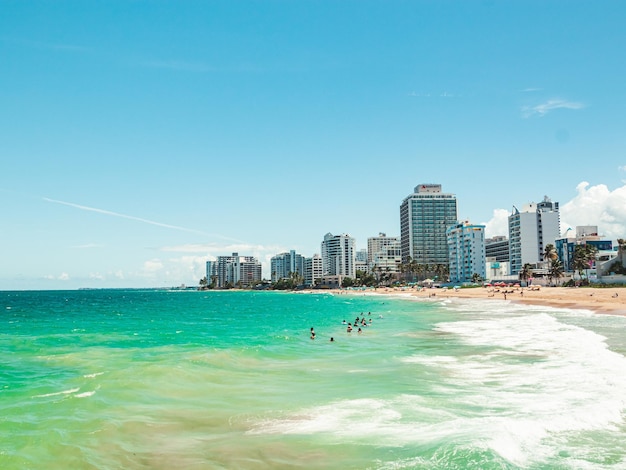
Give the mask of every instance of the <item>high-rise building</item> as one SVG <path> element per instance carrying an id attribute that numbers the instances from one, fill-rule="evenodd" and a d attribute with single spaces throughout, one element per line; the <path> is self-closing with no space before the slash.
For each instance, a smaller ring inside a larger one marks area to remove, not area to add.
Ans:
<path id="1" fill-rule="evenodd" d="M 446 232 L 449 227 L 457 223 L 457 202 L 455 194 L 442 193 L 440 184 L 422 184 L 415 187 L 414 193 L 405 198 L 400 207 L 401 244 L 402 262 L 407 262 L 409 258 L 420 264 L 430 265 L 443 264 L 447 265 L 449 261 Z"/>
<path id="2" fill-rule="evenodd" d="M 511 214 L 508 218 L 509 232 L 510 270 L 512 275 L 517 275 L 525 264 L 536 265 L 542 261 L 545 246 L 549 244 L 555 244 L 555 240 L 560 239 L 560 225 L 559 206 L 558 202 L 552 202 L 546 195 L 541 203 L 532 203 L 525 205 L 521 211 L 514 206 Z"/>
<path id="3" fill-rule="evenodd" d="M 368 264 L 370 272 L 389 273 L 397 273 L 402 260 L 401 255 L 401 250 L 400 239 L 397 237 L 388 236 L 384 233 L 379 233 L 379 236 L 368 238 Z"/>
<path id="4" fill-rule="evenodd" d="M 486 277 L 485 246 L 485 240 L 484 236 L 485 230 L 485 225 L 473 225 L 466 221 L 447 228 L 447 237 L 449 252 L 449 274 L 451 282 L 471 282 L 476 273 L 483 281 Z"/>
<path id="5" fill-rule="evenodd" d="M 321 252 L 323 276 L 345 276 L 354 278 L 356 274 L 355 265 L 355 239 L 346 234 L 338 235 L 333 235 L 327 232 L 321 244 Z"/>
<path id="6" fill-rule="evenodd" d="M 272 282 L 276 282 L 281 279 L 289 279 L 294 273 L 304 279 L 305 275 L 305 258 L 301 255 L 296 253 L 294 249 L 290 251 L 278 254 L 271 258 L 271 278 Z"/>
<path id="7" fill-rule="evenodd" d="M 262 280 L 262 266 L 255 257 L 249 256 L 241 256 L 237 253 L 234 253 L 230 256 L 218 256 L 216 261 L 208 261 L 206 265 L 207 273 L 207 281 L 211 284 L 215 280 L 215 287 L 220 288 L 241 286 L 242 287 L 249 287 Z"/>
<path id="8" fill-rule="evenodd" d="M 304 265 L 305 277 L 305 285 L 310 287 L 315 285 L 317 280 L 322 278 L 323 275 L 322 258 L 319 254 L 315 254 L 310 258 L 305 258 Z"/>

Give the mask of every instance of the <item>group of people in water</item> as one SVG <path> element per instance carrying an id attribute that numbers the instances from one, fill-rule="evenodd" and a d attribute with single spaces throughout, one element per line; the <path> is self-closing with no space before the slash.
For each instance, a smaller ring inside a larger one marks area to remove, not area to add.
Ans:
<path id="1" fill-rule="evenodd" d="M 357 333 L 362 333 L 364 328 L 372 326 L 371 312 L 368 312 L 367 319 L 365 314 L 361 313 L 361 316 L 357 316 L 354 321 L 354 323 L 348 322 L 344 319 L 342 323 L 343 325 L 347 325 L 346 330 L 347 333 L 351 333 L 355 329 L 357 329 Z M 310 327 L 310 338 L 313 340 L 317 337 L 313 327 Z M 334 337 L 331 337 L 329 341 L 334 342 Z M 382 315 L 379 315 L 379 318 L 382 318 Z"/>

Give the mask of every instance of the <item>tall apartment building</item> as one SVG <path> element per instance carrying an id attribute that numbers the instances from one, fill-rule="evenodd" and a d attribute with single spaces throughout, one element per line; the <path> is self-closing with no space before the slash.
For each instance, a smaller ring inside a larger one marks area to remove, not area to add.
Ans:
<path id="1" fill-rule="evenodd" d="M 401 204 L 400 209 L 401 247 L 402 261 L 407 262 L 409 258 L 420 264 L 448 264 L 449 260 L 447 239 L 446 232 L 449 227 L 457 223 L 457 202 L 455 194 L 442 193 L 440 184 L 422 184 L 415 187 L 414 193 L 406 197 Z"/>
<path id="2" fill-rule="evenodd" d="M 346 234 L 338 235 L 333 235 L 327 232 L 321 244 L 321 252 L 323 276 L 345 276 L 353 278 L 356 276 L 355 261 L 355 239 Z"/>
<path id="3" fill-rule="evenodd" d="M 447 238 L 449 253 L 449 274 L 451 282 L 471 282 L 474 275 L 478 274 L 481 279 L 486 279 L 485 244 L 485 225 L 473 225 L 466 221 L 449 227 L 446 234 Z"/>
<path id="4" fill-rule="evenodd" d="M 305 258 L 301 255 L 296 253 L 294 249 L 290 251 L 278 254 L 271 258 L 271 278 L 272 282 L 276 282 L 281 279 L 289 279 L 292 273 L 298 274 L 300 276 L 304 279 L 305 275 Z"/>
<path id="5" fill-rule="evenodd" d="M 262 280 L 262 266 L 255 257 L 249 256 L 241 256 L 237 253 L 234 253 L 230 256 L 218 256 L 216 261 L 207 261 L 206 266 L 207 281 L 211 284 L 215 279 L 215 287 L 220 288 L 240 286 L 245 287 L 249 287 Z"/>
<path id="6" fill-rule="evenodd" d="M 379 233 L 379 236 L 368 238 L 368 264 L 370 272 L 374 269 L 380 272 L 397 273 L 402 260 L 400 239 L 397 237 L 388 236 L 384 233 Z"/>
<path id="7" fill-rule="evenodd" d="M 310 287 L 315 285 L 317 280 L 322 278 L 323 274 L 322 258 L 319 254 L 315 254 L 310 258 L 305 258 L 304 265 L 304 271 L 305 285 Z"/>
<path id="8" fill-rule="evenodd" d="M 510 270 L 512 275 L 517 275 L 524 265 L 528 263 L 534 265 L 543 261 L 543 254 L 546 244 L 555 244 L 555 240 L 560 239 L 560 219 L 558 202 L 553 202 L 546 196 L 542 202 L 537 204 L 533 203 L 526 204 L 521 211 L 514 207 L 512 213 L 508 218 L 509 232 Z"/>

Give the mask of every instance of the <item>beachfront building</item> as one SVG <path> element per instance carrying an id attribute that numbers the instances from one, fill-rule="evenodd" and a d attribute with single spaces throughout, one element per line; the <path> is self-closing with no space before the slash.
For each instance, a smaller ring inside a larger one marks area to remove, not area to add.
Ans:
<path id="1" fill-rule="evenodd" d="M 355 256 L 355 271 L 360 271 L 365 273 L 369 272 L 368 261 L 368 255 L 366 249 L 361 249 L 356 251 Z"/>
<path id="2" fill-rule="evenodd" d="M 486 278 L 490 280 L 502 280 L 508 277 L 510 272 L 509 253 L 509 239 L 505 236 L 495 236 L 485 240 L 486 274 Z"/>
<path id="3" fill-rule="evenodd" d="M 468 220 L 449 227 L 446 233 L 449 252 L 449 273 L 450 281 L 456 283 L 472 282 L 478 276 L 483 281 L 486 277 L 485 240 L 485 226 L 469 224 Z"/>
<path id="4" fill-rule="evenodd" d="M 402 263 L 406 263 L 411 260 L 422 265 L 448 265 L 449 259 L 446 230 L 457 223 L 457 202 L 455 194 L 443 193 L 441 185 L 437 184 L 422 184 L 415 187 L 414 193 L 406 197 L 401 204 L 400 208 L 401 248 Z"/>
<path id="5" fill-rule="evenodd" d="M 577 226 L 575 230 L 575 236 L 569 236 L 572 229 L 568 228 L 563 237 L 556 240 L 554 244 L 557 256 L 562 263 L 564 271 L 569 272 L 573 271 L 573 263 L 575 248 L 578 245 L 586 245 L 593 246 L 596 251 L 596 261 L 605 262 L 613 260 L 617 255 L 613 248 L 612 240 L 608 240 L 599 235 L 597 226 Z M 590 266 L 590 270 L 595 268 L 595 263 Z"/>
<path id="6" fill-rule="evenodd" d="M 274 283 L 281 279 L 289 279 L 297 276 L 302 281 L 304 281 L 305 275 L 305 257 L 295 252 L 295 250 L 291 250 L 291 251 L 278 254 L 271 258 L 270 262 L 271 268 L 271 281 Z"/>
<path id="7" fill-rule="evenodd" d="M 375 273 L 386 273 L 397 274 L 402 260 L 401 255 L 401 246 L 399 237 L 388 236 L 384 233 L 379 233 L 378 237 L 372 237 L 368 238 L 368 264 L 370 272 Z"/>
<path id="8" fill-rule="evenodd" d="M 321 256 L 319 254 L 315 254 L 310 258 L 306 258 L 304 261 L 304 281 L 306 286 L 309 287 L 315 286 L 318 280 L 322 278 L 323 275 L 322 260 Z"/>
<path id="9" fill-rule="evenodd" d="M 255 257 L 249 256 L 241 256 L 237 253 L 233 253 L 229 256 L 218 256 L 216 261 L 211 261 L 207 262 L 207 281 L 217 288 L 242 287 L 251 287 L 262 280 L 262 269 L 261 264 Z"/>
<path id="10" fill-rule="evenodd" d="M 517 275 L 525 264 L 536 266 L 543 261 L 543 255 L 546 244 L 555 244 L 556 240 L 560 238 L 560 219 L 558 202 L 553 202 L 546 196 L 541 203 L 530 203 L 525 205 L 521 211 L 514 206 L 512 213 L 508 216 L 510 261 L 510 274 Z"/>
<path id="11" fill-rule="evenodd" d="M 338 235 L 333 235 L 327 232 L 321 244 L 321 251 L 323 276 L 346 276 L 352 278 L 356 278 L 355 257 L 355 239 L 346 234 Z"/>

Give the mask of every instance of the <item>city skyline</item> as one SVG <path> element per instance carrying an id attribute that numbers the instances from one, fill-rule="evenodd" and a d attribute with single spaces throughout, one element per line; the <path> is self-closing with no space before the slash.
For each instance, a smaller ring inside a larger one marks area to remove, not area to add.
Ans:
<path id="1" fill-rule="evenodd" d="M 626 67 L 619 59 L 626 36 L 620 21 L 626 5 L 614 0 L 598 5 L 557 1 L 380 2 L 366 1 L 281 2 L 133 3 L 114 1 L 103 4 L 27 1 L 4 4 L 0 23 L 0 59 L 6 66 L 1 79 L 0 202 L 2 208 L 0 289 L 73 289 L 83 287 L 143 287 L 194 284 L 203 276 L 206 259 L 237 252 L 259 258 L 267 278 L 270 257 L 292 249 L 308 257 L 319 252 L 324 233 L 348 233 L 360 250 L 379 232 L 400 237 L 399 205 L 418 183 L 439 184 L 458 199 L 458 219 L 486 226 L 486 236 L 506 235 L 511 207 L 541 201 L 546 195 L 560 204 L 561 231 L 580 225 L 596 225 L 607 239 L 626 238 L 626 143 L 621 116 L 626 103 L 622 90 Z"/>

